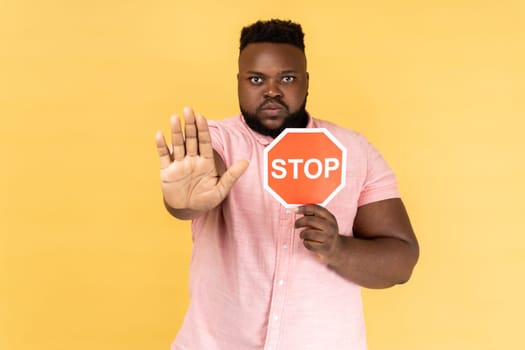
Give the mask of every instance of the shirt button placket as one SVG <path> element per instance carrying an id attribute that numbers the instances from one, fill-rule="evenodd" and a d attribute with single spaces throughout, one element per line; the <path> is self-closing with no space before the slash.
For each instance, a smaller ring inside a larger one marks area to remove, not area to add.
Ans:
<path id="1" fill-rule="evenodd" d="M 270 321 L 268 326 L 265 350 L 273 350 L 278 349 L 278 342 L 280 335 L 280 329 L 286 289 L 285 281 L 288 269 L 290 258 L 292 251 L 290 248 L 290 230 L 293 230 L 293 223 L 294 215 L 292 214 L 283 207 L 281 207 L 277 250 L 276 265 L 274 283 L 272 291 L 272 300 L 270 308 Z"/>

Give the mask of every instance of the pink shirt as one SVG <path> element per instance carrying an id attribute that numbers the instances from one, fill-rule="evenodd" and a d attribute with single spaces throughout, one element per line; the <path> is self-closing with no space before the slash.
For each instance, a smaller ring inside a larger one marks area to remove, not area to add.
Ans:
<path id="1" fill-rule="evenodd" d="M 214 148 L 222 157 L 227 167 L 240 158 L 251 161 L 248 170 L 238 181 L 223 204 L 194 220 L 192 224 L 193 252 L 190 270 L 190 304 L 183 324 L 172 346 L 171 350 L 225 350 L 274 349 L 297 350 L 313 349 L 326 350 L 348 349 L 357 350 L 366 349 L 366 337 L 359 286 L 342 278 L 322 264 L 303 246 L 298 230 L 294 230 L 295 214 L 286 209 L 263 188 L 263 150 L 273 139 L 253 132 L 240 115 L 218 122 L 209 121 Z M 311 118 L 307 127 L 326 127 L 347 149 L 347 174 L 346 185 L 326 207 L 337 217 L 340 233 L 351 236 L 353 223 L 358 207 L 372 202 L 399 196 L 394 174 L 380 155 L 363 136 L 325 121 Z"/>

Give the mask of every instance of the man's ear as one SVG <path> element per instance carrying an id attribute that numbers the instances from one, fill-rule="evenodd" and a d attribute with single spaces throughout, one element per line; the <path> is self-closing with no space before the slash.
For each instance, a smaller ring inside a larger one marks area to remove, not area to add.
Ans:
<path id="1" fill-rule="evenodd" d="M 307 86 L 307 92 L 309 88 L 309 72 L 306 72 L 306 76 Z"/>

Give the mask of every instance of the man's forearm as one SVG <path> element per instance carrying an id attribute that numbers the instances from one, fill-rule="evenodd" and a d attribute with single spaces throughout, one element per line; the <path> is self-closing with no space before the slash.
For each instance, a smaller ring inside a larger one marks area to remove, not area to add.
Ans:
<path id="1" fill-rule="evenodd" d="M 329 267 L 343 277 L 366 288 L 373 288 L 377 289 L 390 287 L 397 284 L 401 284 L 408 281 L 419 256 L 417 244 L 395 238 L 385 238 L 363 239 L 345 236 L 340 236 L 341 240 L 338 250 L 331 261 L 327 262 Z"/>

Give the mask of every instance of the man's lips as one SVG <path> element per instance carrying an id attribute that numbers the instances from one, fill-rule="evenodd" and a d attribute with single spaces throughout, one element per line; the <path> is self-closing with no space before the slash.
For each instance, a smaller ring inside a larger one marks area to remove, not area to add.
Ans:
<path id="1" fill-rule="evenodd" d="M 286 110 L 286 108 L 284 105 L 277 102 L 267 102 L 260 107 L 261 110 Z"/>

